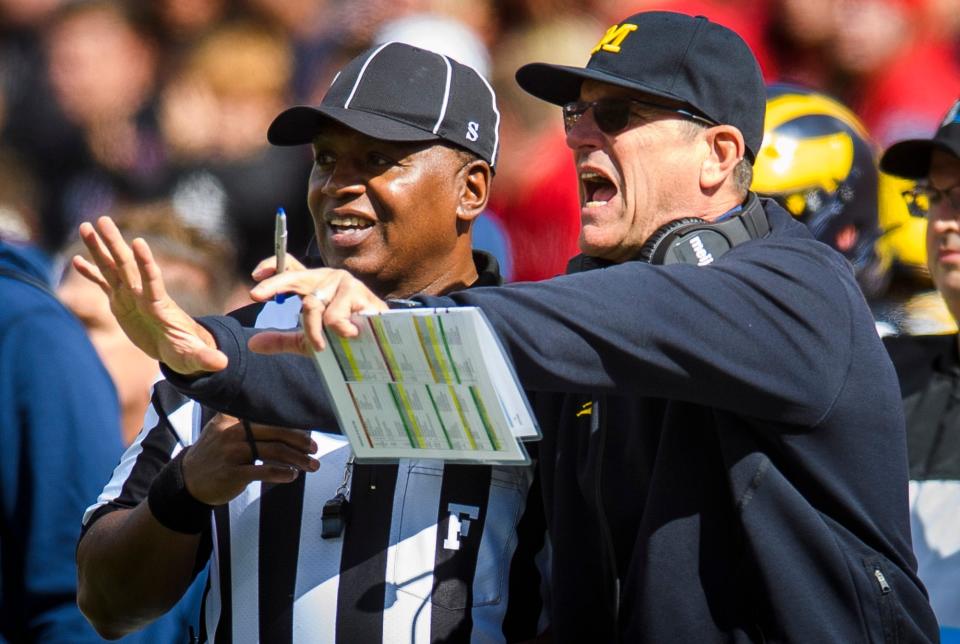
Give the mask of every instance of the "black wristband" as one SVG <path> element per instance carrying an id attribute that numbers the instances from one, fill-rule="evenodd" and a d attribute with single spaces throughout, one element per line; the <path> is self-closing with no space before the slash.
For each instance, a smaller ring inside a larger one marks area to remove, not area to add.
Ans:
<path id="1" fill-rule="evenodd" d="M 198 534 L 209 528 L 212 506 L 197 500 L 188 492 L 183 478 L 182 463 L 186 450 L 181 450 L 179 454 L 163 467 L 151 484 L 148 495 L 148 503 L 151 512 L 160 524 L 171 530 L 186 534 Z"/>

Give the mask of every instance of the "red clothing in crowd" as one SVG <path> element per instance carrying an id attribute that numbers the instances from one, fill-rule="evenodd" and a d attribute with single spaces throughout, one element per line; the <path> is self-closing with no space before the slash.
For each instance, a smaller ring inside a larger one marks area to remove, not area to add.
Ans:
<path id="1" fill-rule="evenodd" d="M 567 261 L 578 253 L 577 242 L 579 231 L 579 205 L 578 182 L 571 154 L 562 135 L 540 138 L 536 167 L 527 168 L 525 180 L 512 179 L 517 186 L 510 191 L 497 192 L 495 180 L 491 196 L 490 209 L 509 235 L 512 265 L 512 280 L 517 281 L 532 281 L 544 279 L 564 273 Z"/>
<path id="2" fill-rule="evenodd" d="M 949 47 L 942 43 L 919 42 L 875 75 L 850 102 L 876 140 L 883 146 L 908 138 L 931 136 L 936 129 L 945 111 L 960 94 L 960 68 Z"/>

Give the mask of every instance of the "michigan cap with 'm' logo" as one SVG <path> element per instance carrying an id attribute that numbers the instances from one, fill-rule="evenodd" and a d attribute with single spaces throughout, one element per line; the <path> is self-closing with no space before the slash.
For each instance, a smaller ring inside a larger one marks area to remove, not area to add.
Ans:
<path id="1" fill-rule="evenodd" d="M 298 145 L 312 142 L 322 125 L 330 119 L 373 138 L 391 141 L 419 141 L 442 140 L 473 152 L 492 166 L 496 164 L 499 140 L 498 130 L 500 118 L 494 93 L 488 82 L 473 69 L 447 56 L 396 42 L 389 42 L 370 49 L 350 61 L 337 75 L 318 106 L 294 106 L 278 115 L 268 129 L 267 139 L 274 145 Z"/>
<path id="2" fill-rule="evenodd" d="M 578 100 L 582 82 L 589 79 L 627 88 L 685 106 L 717 123 L 733 125 L 741 131 L 751 160 L 755 159 L 762 140 L 766 99 L 764 82 L 756 58 L 741 37 L 731 30 L 700 16 L 695 17 L 680 13 L 655 11 L 636 14 L 611 27 L 594 49 L 585 68 L 538 63 L 528 64 L 518 70 L 516 78 L 521 87 L 534 96 L 558 105 Z"/>

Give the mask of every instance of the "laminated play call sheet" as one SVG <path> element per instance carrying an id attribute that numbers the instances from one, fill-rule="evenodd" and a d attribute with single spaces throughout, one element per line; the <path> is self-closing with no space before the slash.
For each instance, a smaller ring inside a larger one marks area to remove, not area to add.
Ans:
<path id="1" fill-rule="evenodd" d="M 361 331 L 358 337 L 346 339 L 325 330 L 327 349 L 313 353 L 344 434 L 348 437 L 357 461 L 394 461 L 399 458 L 435 458 L 450 461 L 487 464 L 524 464 L 530 462 L 521 440 L 537 440 L 541 435 L 512 367 L 483 313 L 474 307 L 443 309 L 400 309 L 352 318 Z"/>

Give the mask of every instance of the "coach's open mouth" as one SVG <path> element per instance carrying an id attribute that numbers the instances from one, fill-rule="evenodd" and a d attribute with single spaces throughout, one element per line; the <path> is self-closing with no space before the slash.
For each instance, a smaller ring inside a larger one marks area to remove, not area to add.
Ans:
<path id="1" fill-rule="evenodd" d="M 584 206 L 591 207 L 606 205 L 605 204 L 616 195 L 617 189 L 613 183 L 605 176 L 599 173 L 591 171 L 580 172 L 580 180 L 583 187 Z"/>

